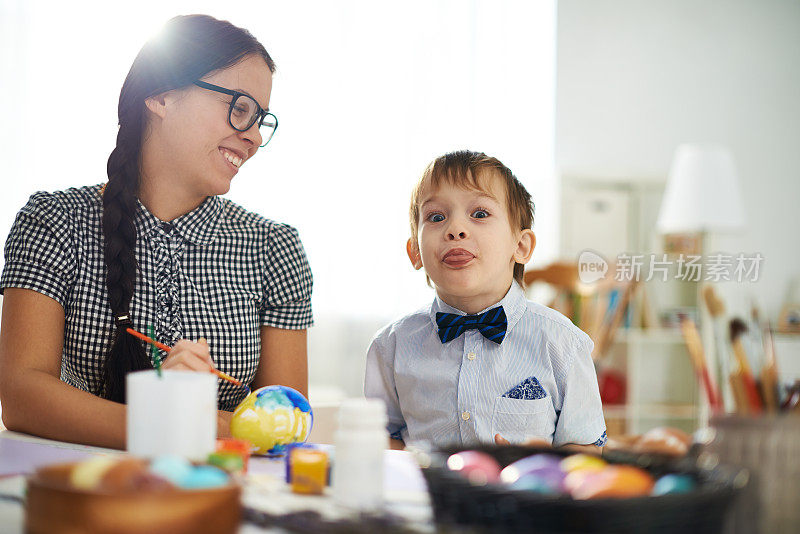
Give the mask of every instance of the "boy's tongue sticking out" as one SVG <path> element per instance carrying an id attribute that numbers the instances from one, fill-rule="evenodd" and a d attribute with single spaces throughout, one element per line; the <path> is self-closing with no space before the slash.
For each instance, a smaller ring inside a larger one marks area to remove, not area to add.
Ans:
<path id="1" fill-rule="evenodd" d="M 457 268 L 467 266 L 475 256 L 475 255 L 464 249 L 460 248 L 452 249 L 445 254 L 442 261 L 449 266 Z"/>

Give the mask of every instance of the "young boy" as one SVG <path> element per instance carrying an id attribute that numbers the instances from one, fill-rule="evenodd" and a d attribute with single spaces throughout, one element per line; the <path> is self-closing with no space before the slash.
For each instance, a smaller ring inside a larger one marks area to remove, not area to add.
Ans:
<path id="1" fill-rule="evenodd" d="M 521 285 L 524 266 L 535 248 L 535 236 L 532 231 L 533 209 L 530 195 L 506 166 L 482 153 L 462 151 L 443 155 L 428 166 L 413 192 L 410 211 L 411 235 L 406 248 L 414 269 L 423 268 L 436 293 L 433 303 L 379 330 L 368 351 L 364 395 L 385 400 L 392 448 L 401 448 L 410 441 L 425 440 L 436 446 L 493 442 L 544 442 L 557 446 L 568 444 L 602 446 L 605 442 L 605 426 L 594 367 L 590 355 L 594 343 L 559 312 L 526 300 Z"/>

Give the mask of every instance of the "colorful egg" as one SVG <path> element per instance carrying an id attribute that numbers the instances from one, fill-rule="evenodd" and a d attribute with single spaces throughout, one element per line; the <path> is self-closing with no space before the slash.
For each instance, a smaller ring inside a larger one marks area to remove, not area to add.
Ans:
<path id="1" fill-rule="evenodd" d="M 507 466 L 501 473 L 501 480 L 513 488 L 549 493 L 561 493 L 564 489 L 564 479 L 566 474 L 560 467 L 561 458 L 557 456 L 548 454 L 538 454 L 521 459 Z"/>
<path id="2" fill-rule="evenodd" d="M 184 481 L 190 476 L 193 466 L 188 460 L 182 457 L 174 455 L 166 455 L 155 458 L 150 465 L 150 471 L 162 477 L 177 486 L 182 486 Z"/>
<path id="3" fill-rule="evenodd" d="M 501 468 L 495 459 L 488 454 L 477 451 L 463 451 L 450 456 L 447 461 L 447 465 L 450 470 L 457 472 L 475 485 L 484 485 L 487 483 L 495 483 L 499 481 Z"/>
<path id="4" fill-rule="evenodd" d="M 636 452 L 661 454 L 673 456 L 683 456 L 687 453 L 691 444 L 691 436 L 678 429 L 667 427 L 658 427 L 652 429 L 641 436 L 633 445 L 632 449 Z"/>
<path id="5" fill-rule="evenodd" d="M 300 393 L 290 387 L 273 385 L 260 388 L 246 397 L 235 410 L 230 425 L 231 433 L 235 438 L 249 441 L 253 447 L 253 452 L 259 454 L 283 454 L 288 444 L 305 442 L 313 424 L 313 414 L 308 400 Z"/>
<path id="6" fill-rule="evenodd" d="M 608 465 L 606 461 L 601 458 L 592 455 L 579 453 L 571 455 L 563 459 L 560 464 L 561 469 L 568 473 L 575 471 L 584 470 L 599 471 Z"/>
<path id="7" fill-rule="evenodd" d="M 669 494 L 677 494 L 691 492 L 695 487 L 695 481 L 691 476 L 683 474 L 667 474 L 658 479 L 655 484 L 651 494 L 655 496 Z"/>
<path id="8" fill-rule="evenodd" d="M 107 471 L 113 467 L 119 460 L 118 458 L 109 456 L 98 456 L 86 460 L 75 465 L 71 471 L 70 476 L 70 481 L 71 485 L 77 488 L 87 490 L 93 490 L 99 486 L 100 481 Z"/>
<path id="9" fill-rule="evenodd" d="M 574 499 L 614 498 L 625 498 L 649 495 L 654 487 L 654 480 L 649 473 L 637 467 L 625 465 L 611 465 L 600 471 L 577 471 L 569 475 L 584 475 L 582 479 L 578 485 L 569 490 Z"/>
<path id="10" fill-rule="evenodd" d="M 224 486 L 229 483 L 229 478 L 227 474 L 217 467 L 206 465 L 200 465 L 192 468 L 189 474 L 181 483 L 181 487 L 187 489 L 203 489 Z"/>

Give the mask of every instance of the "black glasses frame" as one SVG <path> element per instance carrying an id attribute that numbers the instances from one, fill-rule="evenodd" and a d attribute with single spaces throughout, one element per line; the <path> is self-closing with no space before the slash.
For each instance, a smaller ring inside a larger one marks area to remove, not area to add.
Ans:
<path id="1" fill-rule="evenodd" d="M 253 97 L 247 94 L 198 80 L 193 83 L 201 88 L 229 95 L 233 97 L 229 105 L 228 116 L 229 125 L 235 130 L 241 132 L 245 132 L 251 128 L 254 124 L 258 123 L 259 131 L 261 133 L 261 127 L 268 116 L 272 118 L 274 122 L 274 126 L 266 140 L 264 140 L 260 147 L 266 146 L 274 135 L 278 125 L 278 119 L 273 113 L 263 109 Z M 246 128 L 238 128 L 232 124 L 232 113 L 237 100 L 243 96 L 252 100 L 257 108 L 257 112 L 249 123 Z"/>

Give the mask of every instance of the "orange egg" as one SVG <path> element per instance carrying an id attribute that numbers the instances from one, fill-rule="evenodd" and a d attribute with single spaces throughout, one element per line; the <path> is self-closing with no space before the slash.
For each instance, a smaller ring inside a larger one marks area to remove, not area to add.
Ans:
<path id="1" fill-rule="evenodd" d="M 576 472 L 571 474 L 589 473 L 571 492 L 574 499 L 618 498 L 624 498 L 649 495 L 654 485 L 654 479 L 649 473 L 637 467 L 625 465 L 614 465 L 597 472 Z"/>

